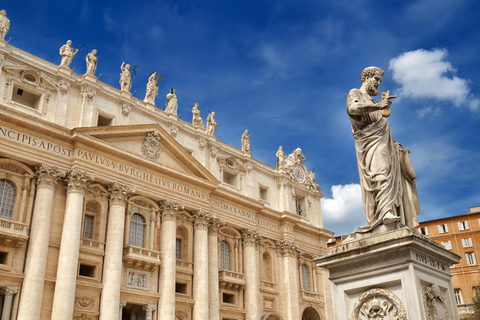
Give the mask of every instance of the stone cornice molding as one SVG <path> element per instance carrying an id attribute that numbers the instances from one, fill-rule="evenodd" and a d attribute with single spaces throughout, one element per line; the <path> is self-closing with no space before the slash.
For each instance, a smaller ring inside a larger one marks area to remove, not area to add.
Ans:
<path id="1" fill-rule="evenodd" d="M 288 240 L 277 240 L 276 242 L 277 252 L 281 255 L 287 257 L 296 257 L 297 253 L 297 247 L 295 243 L 295 242 Z"/>
<path id="2" fill-rule="evenodd" d="M 217 218 L 211 218 L 210 220 L 210 224 L 208 229 L 209 231 L 209 235 L 215 236 L 218 237 L 219 232 L 220 228 L 224 226 L 225 225 L 225 221 L 223 221 Z"/>
<path id="3" fill-rule="evenodd" d="M 117 205 L 126 206 L 126 203 L 130 197 L 134 194 L 135 190 L 133 188 L 126 186 L 128 185 L 117 183 L 119 182 L 115 182 L 107 188 L 110 194 L 110 205 Z"/>
<path id="4" fill-rule="evenodd" d="M 19 288 L 18 287 L 14 287 L 9 286 L 5 287 L 4 286 L 3 291 L 2 289 L 4 295 L 13 295 L 18 293 Z"/>
<path id="5" fill-rule="evenodd" d="M 56 184 L 60 178 L 64 178 L 66 174 L 64 171 L 60 171 L 56 166 L 49 166 L 43 163 L 41 165 L 36 167 L 37 183 L 37 188 L 46 187 L 54 189 Z"/>
<path id="6" fill-rule="evenodd" d="M 203 209 L 199 209 L 193 214 L 194 228 L 196 230 L 207 230 L 211 216 L 209 212 Z"/>
<path id="7" fill-rule="evenodd" d="M 249 228 L 247 228 L 242 230 L 242 235 L 244 247 L 249 246 L 256 246 L 257 243 L 261 240 L 261 236 L 257 231 L 257 230 Z"/>
<path id="8" fill-rule="evenodd" d="M 73 168 L 73 169 L 69 171 L 66 178 L 67 188 L 67 194 L 71 192 L 82 193 L 80 194 L 85 195 L 85 191 L 89 186 L 90 182 L 94 180 L 94 176 L 81 171 L 75 168 Z"/>
<path id="9" fill-rule="evenodd" d="M 172 200 L 167 199 L 160 202 L 160 207 L 161 211 L 162 221 L 166 221 L 168 220 L 172 221 L 176 221 L 176 217 L 178 212 L 184 210 L 185 206 L 185 205 L 177 203 L 176 201 L 172 201 Z"/>

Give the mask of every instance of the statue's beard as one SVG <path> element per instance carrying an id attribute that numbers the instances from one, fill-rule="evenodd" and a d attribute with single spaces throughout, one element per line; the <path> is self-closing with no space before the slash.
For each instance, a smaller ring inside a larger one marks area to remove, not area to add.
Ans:
<path id="1" fill-rule="evenodd" d="M 366 92 L 371 96 L 375 96 L 379 95 L 379 89 L 371 82 L 367 82 L 366 86 L 365 87 Z"/>

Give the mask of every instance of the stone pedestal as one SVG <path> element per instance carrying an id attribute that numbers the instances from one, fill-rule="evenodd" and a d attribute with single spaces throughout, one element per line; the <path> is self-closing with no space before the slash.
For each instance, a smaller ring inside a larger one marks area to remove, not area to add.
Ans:
<path id="1" fill-rule="evenodd" d="M 330 248 L 329 255 L 316 259 L 317 266 L 329 269 L 332 286 L 332 293 L 336 320 L 384 319 L 415 320 L 459 319 L 454 297 L 449 266 L 459 262 L 460 256 L 445 249 L 440 245 L 410 228 L 397 224 L 387 226 L 381 225 L 368 234 L 354 234 L 344 237 L 340 245 Z"/>

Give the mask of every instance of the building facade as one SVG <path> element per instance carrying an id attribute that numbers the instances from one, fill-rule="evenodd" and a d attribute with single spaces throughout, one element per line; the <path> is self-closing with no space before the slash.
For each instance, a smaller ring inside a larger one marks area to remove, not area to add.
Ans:
<path id="1" fill-rule="evenodd" d="M 59 67 L 0 40 L 0 303 L 1 320 L 73 319 L 77 320 L 160 319 L 170 320 L 265 319 L 274 320 L 333 319 L 328 272 L 314 266 L 314 258 L 327 254 L 327 241 L 333 234 L 323 228 L 320 204 L 321 194 L 312 172 L 305 167 L 300 148 L 287 157 L 278 152 L 279 165 L 274 168 L 252 158 L 247 141 L 242 141 L 242 151 L 214 137 L 215 120 L 209 116 L 206 130 L 198 118 L 191 123 L 177 117 L 175 92 L 170 93 L 167 111 L 155 108 L 156 85 L 150 80 L 145 100 L 137 99 L 129 93 L 127 66 L 122 70 L 122 91 L 99 81 L 95 78 L 96 59 L 89 57 L 86 75 L 77 75 L 70 70 L 67 55 Z"/>
<path id="2" fill-rule="evenodd" d="M 467 213 L 445 218 L 421 222 L 416 229 L 433 240 L 441 244 L 447 249 L 461 256 L 460 263 L 450 266 L 450 270 L 452 277 L 455 299 L 462 319 L 470 319 L 469 315 L 475 292 L 480 285 L 480 267 L 479 263 L 480 245 L 480 207 L 471 207 Z"/>

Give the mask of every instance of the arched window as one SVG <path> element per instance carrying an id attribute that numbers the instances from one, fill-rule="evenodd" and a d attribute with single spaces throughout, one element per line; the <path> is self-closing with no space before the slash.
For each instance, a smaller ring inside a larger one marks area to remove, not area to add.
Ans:
<path id="1" fill-rule="evenodd" d="M 136 213 L 131 216 L 130 229 L 130 245 L 140 247 L 144 247 L 145 239 L 145 228 L 146 224 L 144 219 L 140 214 Z"/>
<path id="2" fill-rule="evenodd" d="M 269 282 L 273 282 L 272 262 L 272 260 L 270 255 L 268 252 L 264 252 L 263 254 L 262 263 L 262 280 Z"/>
<path id="3" fill-rule="evenodd" d="M 310 278 L 309 269 L 306 264 L 302 264 L 301 270 L 302 278 L 302 282 L 303 290 L 309 292 L 310 292 Z"/>
<path id="4" fill-rule="evenodd" d="M 0 218 L 3 219 L 10 220 L 12 219 L 14 203 L 15 202 L 16 190 L 14 184 L 9 181 L 1 178 L 0 183 Z"/>
<path id="5" fill-rule="evenodd" d="M 223 270 L 231 270 L 230 259 L 231 259 L 230 246 L 226 241 L 222 241 L 220 244 L 220 269 Z"/>

